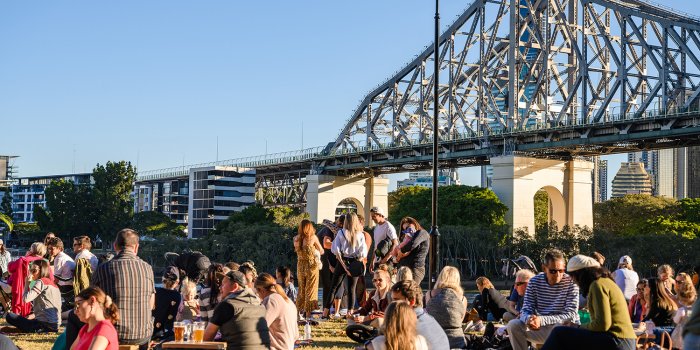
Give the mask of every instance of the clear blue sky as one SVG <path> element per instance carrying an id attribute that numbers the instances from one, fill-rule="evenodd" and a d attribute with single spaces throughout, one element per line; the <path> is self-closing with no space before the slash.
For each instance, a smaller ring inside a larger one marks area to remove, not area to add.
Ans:
<path id="1" fill-rule="evenodd" d="M 255 155 L 270 153 L 299 149 L 302 144 L 302 121 L 305 147 L 322 145 L 334 139 L 366 92 L 391 75 L 433 40 L 434 1 L 407 0 L 349 1 L 113 1 L 54 1 L 48 2 L 0 1 L 0 148 L 0 154 L 18 155 L 19 176 L 27 176 L 89 171 L 97 164 L 112 160 L 131 160 L 141 171 L 215 160 L 217 136 L 220 160 Z M 452 22 L 470 2 L 441 0 L 442 28 Z M 464 184 L 479 184 L 478 168 L 461 171 Z M 611 157 L 610 178 L 616 173 L 623 156 Z M 682 0 L 668 0 L 665 5 L 682 9 Z"/>

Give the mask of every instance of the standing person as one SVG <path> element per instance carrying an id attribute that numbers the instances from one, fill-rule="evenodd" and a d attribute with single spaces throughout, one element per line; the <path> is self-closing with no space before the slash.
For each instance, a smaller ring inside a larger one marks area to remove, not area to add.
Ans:
<path id="1" fill-rule="evenodd" d="M 117 306 L 108 295 L 106 295 L 99 287 L 88 287 L 79 293 L 75 298 L 75 313 L 85 325 L 80 330 L 77 338 L 70 348 L 70 350 L 118 350 L 119 347 L 117 333 L 114 323 L 119 322 L 119 311 Z"/>
<path id="2" fill-rule="evenodd" d="M 429 350 L 434 350 L 449 349 L 449 341 L 447 336 L 437 321 L 423 309 L 422 304 L 423 294 L 419 285 L 412 280 L 401 280 L 391 287 L 393 301 L 405 301 L 412 307 L 417 317 L 417 333 L 426 338 Z"/>
<path id="3" fill-rule="evenodd" d="M 10 253 L 6 248 L 2 239 L 0 239 L 0 277 L 2 277 L 8 273 L 8 266 L 7 266 L 12 260 L 11 254 Z"/>
<path id="4" fill-rule="evenodd" d="M 345 215 L 340 215 L 334 223 L 329 220 L 323 220 L 323 227 L 317 232 L 317 237 L 323 247 L 324 251 L 321 257 L 322 267 L 319 273 L 319 277 L 323 292 L 322 300 L 322 304 L 324 308 L 323 313 L 324 318 L 328 318 L 330 308 L 325 306 L 332 303 L 334 294 L 331 293 L 333 288 L 332 281 L 332 277 L 337 261 L 336 257 L 331 253 L 332 244 L 339 230 L 343 228 Z"/>
<path id="5" fill-rule="evenodd" d="M 331 251 L 336 257 L 338 262 L 335 268 L 332 281 L 333 288 L 332 292 L 333 296 L 345 279 L 345 289 L 348 296 L 348 313 L 352 314 L 357 298 L 356 293 L 356 289 L 358 278 L 363 275 L 366 269 L 365 260 L 367 251 L 363 229 L 360 225 L 356 214 L 345 214 L 344 226 L 343 230 L 338 233 L 332 245 Z M 325 309 L 329 309 L 331 303 L 324 305 Z"/>
<path id="6" fill-rule="evenodd" d="M 59 289 L 49 277 L 50 266 L 46 260 L 36 260 L 31 263 L 29 268 L 30 280 L 24 293 L 24 301 L 28 303 L 33 302 L 33 309 L 34 319 L 29 319 L 17 314 L 11 312 L 6 315 L 6 322 L 16 327 L 22 332 L 30 333 L 37 332 L 56 332 L 61 323 L 61 315 L 60 310 L 61 302 L 61 298 Z"/>
<path id="7" fill-rule="evenodd" d="M 229 349 L 261 350 L 270 348 L 270 332 L 265 319 L 266 310 L 252 289 L 246 287 L 248 283 L 244 274 L 239 271 L 229 271 L 222 281 L 221 292 L 224 297 L 216 307 L 205 331 L 204 341 L 212 341 L 219 330 L 222 336 L 222 341 L 226 342 Z"/>
<path id="8" fill-rule="evenodd" d="M 615 282 L 623 292 L 626 299 L 629 302 L 636 293 L 636 287 L 639 281 L 639 277 L 637 273 L 633 270 L 632 260 L 629 256 L 625 255 L 619 259 L 618 269 L 614 271 L 613 275 Z"/>
<path id="9" fill-rule="evenodd" d="M 461 287 L 461 283 L 459 271 L 455 267 L 449 266 L 445 266 L 437 277 L 435 288 L 426 294 L 426 310 L 440 325 L 446 334 L 449 340 L 450 348 L 466 348 L 466 343 L 462 326 L 462 321 L 467 311 L 467 300 Z"/>
<path id="10" fill-rule="evenodd" d="M 211 263 L 204 281 L 204 285 L 200 291 L 199 301 L 200 305 L 200 317 L 203 322 L 208 323 L 210 318 L 213 316 L 213 312 L 220 299 L 219 300 L 220 287 L 225 274 L 224 265 L 217 263 Z"/>
<path id="11" fill-rule="evenodd" d="M 590 310 L 591 322 L 585 325 L 564 326 L 554 327 L 543 346 L 542 350 L 561 349 L 585 349 L 618 350 L 635 350 L 636 337 L 628 313 L 626 300 L 622 292 L 610 277 L 610 273 L 594 258 L 582 255 L 576 255 L 569 260 L 567 270 L 570 276 L 579 287 L 582 293 L 587 296 L 587 304 Z"/>
<path id="12" fill-rule="evenodd" d="M 400 226 L 402 231 L 411 231 L 413 236 L 406 246 L 404 246 L 398 254 L 399 260 L 399 266 L 406 266 L 412 269 L 413 276 L 413 280 L 420 284 L 425 276 L 425 267 L 430 245 L 430 236 L 428 232 L 422 228 L 420 224 L 412 217 L 406 217 L 401 220 Z"/>
<path id="13" fill-rule="evenodd" d="M 358 213 L 357 215 L 360 226 L 363 228 L 363 234 L 365 238 L 366 252 L 364 262 L 365 266 L 372 261 L 368 261 L 373 241 L 372 236 L 368 232 L 364 230 L 365 225 L 365 221 L 364 216 Z M 358 279 L 356 290 L 356 294 L 358 297 L 358 304 L 361 304 L 366 301 L 367 291 L 366 279 L 364 276 L 367 271 L 364 271 L 362 277 Z"/>
<path id="14" fill-rule="evenodd" d="M 384 330 L 384 334 L 373 339 L 370 343 L 366 345 L 366 349 L 381 350 L 429 350 L 426 339 L 417 332 L 417 318 L 410 305 L 405 302 L 393 302 L 388 307 L 386 311 L 386 320 Z"/>
<path id="15" fill-rule="evenodd" d="M 298 258 L 297 263 L 297 276 L 299 287 L 298 298 L 296 302 L 297 308 L 306 318 L 310 317 L 312 312 L 318 307 L 318 299 L 319 265 L 321 259 L 317 260 L 315 256 L 320 256 L 324 254 L 324 250 L 315 234 L 315 230 L 311 221 L 305 219 L 299 224 L 298 233 L 293 240 L 294 244 L 294 248 Z M 324 289 L 324 296 L 328 293 Z"/>
<path id="16" fill-rule="evenodd" d="M 271 349 L 276 350 L 293 350 L 295 341 L 299 336 L 297 321 L 298 313 L 293 301 L 288 298 L 284 291 L 270 274 L 262 273 L 256 280 L 254 286 L 259 296 L 263 299 L 262 302 L 266 309 L 265 319 L 269 328 L 270 336 Z"/>
<path id="17" fill-rule="evenodd" d="M 546 252 L 542 266 L 543 272 L 531 278 L 526 290 L 520 317 L 509 322 L 507 326 L 509 337 L 513 350 L 528 350 L 528 341 L 534 344 L 543 344 L 554 327 L 566 323 L 579 323 L 578 312 L 579 289 L 570 276 L 566 274 L 566 261 L 562 252 L 556 249 Z"/>
<path id="18" fill-rule="evenodd" d="M 398 236 L 395 228 L 386 218 L 384 210 L 379 207 L 372 207 L 370 210 L 370 218 L 376 225 L 373 232 L 373 239 L 375 243 L 375 254 L 372 254 L 372 261 L 370 265 L 371 272 L 380 264 L 385 264 L 389 263 L 389 254 L 393 248 L 398 245 Z M 383 254 L 379 254 L 380 250 L 385 252 Z"/>
<path id="19" fill-rule="evenodd" d="M 92 271 L 96 271 L 99 261 L 99 260 L 90 250 L 92 246 L 91 239 L 87 236 L 78 236 L 73 239 L 73 249 L 76 254 L 74 259 L 76 262 L 80 259 L 83 258 L 89 261 Z"/>
<path id="20" fill-rule="evenodd" d="M 160 340 L 167 339 L 174 337 L 174 325 L 182 299 L 181 295 L 177 290 L 179 283 L 179 271 L 177 267 L 171 266 L 164 271 L 161 282 L 164 286 L 155 288 L 155 307 L 152 313 L 153 317 L 154 329 L 152 339 Z"/>
<path id="21" fill-rule="evenodd" d="M 120 307 L 121 321 L 116 326 L 120 345 L 138 345 L 141 350 L 147 350 L 153 331 L 153 324 L 151 318 L 152 312 L 155 302 L 155 293 L 154 276 L 152 267 L 137 256 L 139 245 L 139 235 L 136 231 L 126 228 L 117 233 L 113 246 L 117 254 L 113 259 L 98 266 L 92 278 L 92 285 L 101 288 Z"/>
<path id="22" fill-rule="evenodd" d="M 638 282 L 636 289 L 636 293 L 630 300 L 628 304 L 628 310 L 631 319 L 633 323 L 638 323 L 642 321 L 646 314 L 648 309 L 648 305 L 644 296 L 644 291 L 647 286 L 648 282 L 646 279 L 643 279 Z"/>
<path id="23" fill-rule="evenodd" d="M 64 245 L 61 239 L 56 237 L 48 239 L 47 249 L 53 263 L 54 269 L 54 276 L 64 302 L 62 306 L 62 311 L 67 311 L 73 307 L 74 292 L 73 281 L 75 266 L 75 261 L 64 252 Z"/>

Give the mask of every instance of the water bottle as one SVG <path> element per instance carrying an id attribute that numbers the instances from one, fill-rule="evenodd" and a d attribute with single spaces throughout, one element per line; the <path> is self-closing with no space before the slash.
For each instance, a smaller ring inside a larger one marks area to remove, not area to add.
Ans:
<path id="1" fill-rule="evenodd" d="M 309 322 L 307 321 L 304 327 L 304 340 L 311 340 L 312 338 L 311 330 L 311 326 Z"/>

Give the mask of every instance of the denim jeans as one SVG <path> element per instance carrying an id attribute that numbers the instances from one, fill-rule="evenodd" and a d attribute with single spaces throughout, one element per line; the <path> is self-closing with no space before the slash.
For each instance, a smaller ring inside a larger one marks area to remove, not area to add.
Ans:
<path id="1" fill-rule="evenodd" d="M 589 349 L 604 350 L 634 350 L 636 346 L 636 339 L 630 338 L 631 339 L 617 338 L 606 332 L 594 332 L 589 330 L 578 328 L 564 326 L 554 327 L 541 350 L 568 349 L 580 349 L 585 350 Z"/>

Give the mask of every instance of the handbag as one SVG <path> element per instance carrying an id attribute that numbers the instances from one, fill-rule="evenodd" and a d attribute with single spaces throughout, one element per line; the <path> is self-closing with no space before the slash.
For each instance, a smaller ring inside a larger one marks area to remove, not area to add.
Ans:
<path id="1" fill-rule="evenodd" d="M 323 268 L 323 264 L 321 259 L 321 255 L 319 251 L 315 249 L 314 250 L 314 258 L 316 266 L 317 266 L 318 270 L 322 270 Z"/>
<path id="2" fill-rule="evenodd" d="M 346 259 L 346 265 L 351 276 L 354 277 L 359 277 L 363 275 L 364 275 L 365 270 L 365 266 L 363 262 L 361 260 L 357 259 Z"/>

